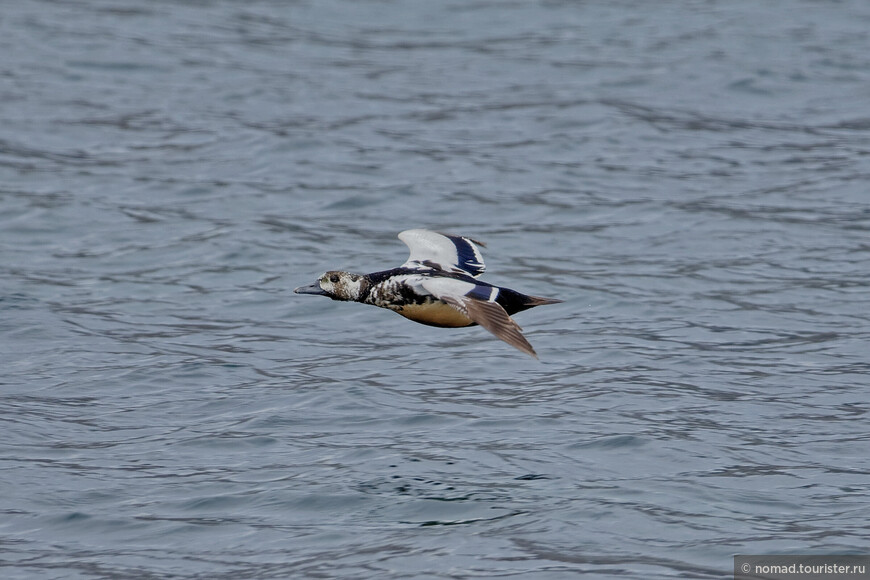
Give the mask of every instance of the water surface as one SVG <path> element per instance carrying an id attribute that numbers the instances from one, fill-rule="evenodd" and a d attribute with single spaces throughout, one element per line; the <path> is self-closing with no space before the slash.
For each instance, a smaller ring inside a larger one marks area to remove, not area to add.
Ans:
<path id="1" fill-rule="evenodd" d="M 155 2 L 31 0 L 4 5 L 0 28 L 0 345 L 2 408 L 0 560 L 3 578 L 573 578 L 729 578 L 733 553 L 866 553 L 870 459 L 867 449 L 870 234 L 869 7 L 861 2 L 315 2 L 248 1 Z M 537 363 L 477 328 L 449 330 L 418 326 L 383 310 L 292 294 L 326 269 L 377 270 L 399 265 L 408 254 L 394 235 L 410 227 L 428 227 L 484 240 L 489 282 L 566 301 L 517 316 L 542 360 Z"/>

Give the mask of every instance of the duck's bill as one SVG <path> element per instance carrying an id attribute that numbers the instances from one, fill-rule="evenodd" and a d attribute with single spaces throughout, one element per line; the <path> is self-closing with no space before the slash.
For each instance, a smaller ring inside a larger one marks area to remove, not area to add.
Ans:
<path id="1" fill-rule="evenodd" d="M 294 292 L 298 294 L 325 295 L 326 295 L 326 291 L 322 290 L 319 284 L 315 283 L 307 286 L 303 286 L 295 288 Z"/>

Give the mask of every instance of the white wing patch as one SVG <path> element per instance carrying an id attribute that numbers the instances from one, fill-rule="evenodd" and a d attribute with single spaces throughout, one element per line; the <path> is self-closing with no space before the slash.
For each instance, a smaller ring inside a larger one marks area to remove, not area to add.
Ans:
<path id="1" fill-rule="evenodd" d="M 493 287 L 490 291 L 487 287 L 456 279 L 435 277 L 422 279 L 419 284 L 428 293 L 453 307 L 506 343 L 536 358 L 536 353 L 531 345 L 522 334 L 522 329 L 495 300 L 499 288 Z"/>
<path id="2" fill-rule="evenodd" d="M 477 245 L 484 246 L 482 243 L 462 236 L 451 236 L 423 229 L 412 229 L 401 232 L 398 236 L 410 249 L 410 254 L 408 260 L 401 266 L 409 268 L 429 268 L 469 275 L 476 278 L 485 272 L 484 260 Z"/>

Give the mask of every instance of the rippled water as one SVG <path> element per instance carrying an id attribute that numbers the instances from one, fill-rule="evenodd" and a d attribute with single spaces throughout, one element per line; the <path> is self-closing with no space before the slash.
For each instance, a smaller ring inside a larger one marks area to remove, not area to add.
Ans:
<path id="1" fill-rule="evenodd" d="M 870 8 L 865 2 L 610 2 L 166 1 L 4 2 L 0 25 L 0 394 L 2 398 L 0 573 L 5 578 L 407 578 L 730 577 L 733 553 L 865 553 L 869 536 L 868 400 L 870 317 Z M 408 254 L 395 233 L 410 227 L 429 227 L 484 240 L 490 282 L 566 301 L 517 316 L 542 359 L 536 363 L 478 328 L 449 330 L 418 326 L 383 310 L 292 294 L 327 269 L 377 270 L 399 265 Z"/>

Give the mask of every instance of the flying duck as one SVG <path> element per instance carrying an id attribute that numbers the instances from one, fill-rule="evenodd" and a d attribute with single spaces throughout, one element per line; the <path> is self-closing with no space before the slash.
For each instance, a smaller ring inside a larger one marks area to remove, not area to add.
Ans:
<path id="1" fill-rule="evenodd" d="M 409 319 L 422 324 L 440 327 L 462 327 L 480 325 L 501 340 L 536 358 L 537 354 L 510 315 L 536 306 L 563 302 L 563 300 L 526 295 L 510 289 L 492 285 L 478 280 L 486 269 L 478 246 L 485 247 L 483 243 L 464 236 L 447 235 L 423 229 L 409 229 L 398 234 L 398 238 L 410 248 L 410 257 L 400 267 L 368 274 L 358 274 L 341 271 L 327 271 L 314 284 L 296 288 L 295 293 L 327 296 L 334 300 L 359 302 L 389 309 Z"/>

